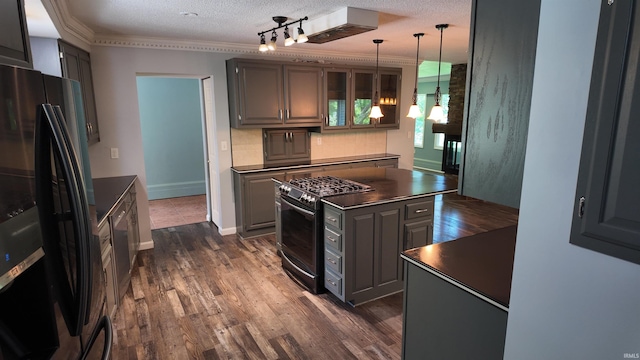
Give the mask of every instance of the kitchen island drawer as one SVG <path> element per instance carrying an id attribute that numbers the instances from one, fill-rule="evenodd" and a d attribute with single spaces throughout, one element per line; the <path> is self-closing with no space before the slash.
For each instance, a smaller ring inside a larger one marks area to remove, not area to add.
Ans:
<path id="1" fill-rule="evenodd" d="M 342 256 L 336 254 L 328 248 L 325 248 L 325 268 L 329 269 L 336 273 L 341 275 L 342 273 Z"/>
<path id="2" fill-rule="evenodd" d="M 326 269 L 325 272 L 325 278 L 324 282 L 325 288 L 334 294 L 342 299 L 343 292 L 342 289 L 342 278 L 336 275 L 330 270 Z"/>
<path id="3" fill-rule="evenodd" d="M 433 216 L 434 209 L 434 205 L 433 198 L 431 197 L 427 199 L 415 202 L 409 203 L 405 205 L 405 218 L 406 220 L 418 218 L 424 218 Z"/>
<path id="4" fill-rule="evenodd" d="M 324 231 L 324 241 L 326 245 L 331 247 L 337 251 L 342 253 L 342 236 L 341 234 L 334 231 L 325 226 Z"/>
<path id="5" fill-rule="evenodd" d="M 331 207 L 325 205 L 324 210 L 324 221 L 325 225 L 328 225 L 337 228 L 338 230 L 342 230 L 342 224 L 343 222 L 342 213 L 338 211 L 338 210 Z"/>

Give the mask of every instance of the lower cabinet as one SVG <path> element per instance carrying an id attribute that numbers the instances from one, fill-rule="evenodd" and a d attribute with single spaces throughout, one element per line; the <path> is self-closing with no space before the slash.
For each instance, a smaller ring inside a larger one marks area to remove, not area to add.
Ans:
<path id="1" fill-rule="evenodd" d="M 274 210 L 275 196 L 272 178 L 281 181 L 287 181 L 297 178 L 308 177 L 312 173 L 354 167 L 397 167 L 398 159 L 384 159 L 356 162 L 345 164 L 330 164 L 298 168 L 291 168 L 283 167 L 276 170 L 244 173 L 233 172 L 234 182 L 234 194 L 236 214 L 236 225 L 238 233 L 243 237 L 249 237 L 272 233 L 276 230 L 276 215 Z"/>
<path id="2" fill-rule="evenodd" d="M 406 262 L 403 312 L 402 359 L 503 359 L 507 320 L 507 312 L 421 268 L 410 262 Z"/>
<path id="3" fill-rule="evenodd" d="M 325 288 L 342 300 L 354 305 L 379 298 L 402 290 L 404 277 L 400 253 L 406 249 L 426 245 L 432 243 L 433 225 L 433 197 L 427 197 L 347 210 L 342 210 L 324 203 Z"/>
<path id="4" fill-rule="evenodd" d="M 280 192 L 279 188 L 280 182 L 273 182 L 274 186 L 275 198 L 275 225 L 276 247 L 278 256 L 282 250 L 282 244 L 281 221 L 281 209 Z"/>

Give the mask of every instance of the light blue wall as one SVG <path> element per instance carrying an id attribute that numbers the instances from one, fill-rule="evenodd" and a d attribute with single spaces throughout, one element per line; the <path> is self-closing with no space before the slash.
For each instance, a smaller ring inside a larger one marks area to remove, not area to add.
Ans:
<path id="1" fill-rule="evenodd" d="M 415 147 L 413 166 L 420 168 L 441 171 L 442 157 L 442 150 L 434 149 L 434 135 L 431 128 L 432 122 L 429 120 L 425 120 L 424 143 L 424 148 L 419 148 Z M 434 82 L 419 82 L 418 87 L 418 94 L 427 94 L 426 103 L 426 114 L 428 117 L 431 107 L 436 103 L 432 95 L 435 93 L 437 82 L 433 81 Z M 449 81 L 443 81 L 442 78 L 440 82 L 441 92 L 444 94 L 448 93 L 449 85 Z"/>
<path id="2" fill-rule="evenodd" d="M 628 262 L 570 244 L 569 240 L 592 65 L 600 7 L 603 1 L 589 0 L 542 0 L 539 27 L 524 174 L 504 358 L 521 360 L 536 359 L 623 359 L 625 354 L 640 354 L 640 265 Z"/>
<path id="3" fill-rule="evenodd" d="M 145 168 L 147 179 L 148 196 L 150 200 L 201 194 L 205 194 L 205 177 L 200 86 L 198 79 L 168 78 L 137 76 L 137 84 Z"/>

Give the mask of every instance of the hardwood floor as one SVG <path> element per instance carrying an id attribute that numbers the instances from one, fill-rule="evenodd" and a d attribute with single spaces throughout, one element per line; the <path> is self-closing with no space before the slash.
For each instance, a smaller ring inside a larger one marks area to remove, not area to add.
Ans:
<path id="1" fill-rule="evenodd" d="M 244 239 L 234 236 L 220 236 L 213 224 L 200 223 L 152 231 L 155 248 L 139 252 L 136 268 L 132 271 L 132 285 L 122 300 L 114 320 L 114 338 L 113 359 L 399 359 L 401 350 L 402 320 L 402 294 L 397 294 L 352 308 L 329 294 L 313 295 L 303 290 L 286 276 L 280 267 L 280 258 L 275 254 L 274 235 Z M 517 223 L 517 211 L 452 194 L 436 198 L 436 215 L 434 219 L 434 239 L 440 241 Z"/>

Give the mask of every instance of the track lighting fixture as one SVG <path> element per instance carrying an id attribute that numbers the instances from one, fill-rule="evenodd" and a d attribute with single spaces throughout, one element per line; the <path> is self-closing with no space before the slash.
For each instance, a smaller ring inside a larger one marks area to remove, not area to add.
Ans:
<path id="1" fill-rule="evenodd" d="M 381 111 L 379 104 L 379 96 L 378 91 L 376 85 L 375 97 L 374 95 L 373 104 L 369 117 L 377 119 L 384 116 Z M 374 39 L 373 42 L 377 45 L 376 56 L 376 81 L 378 81 L 379 75 L 378 69 L 379 49 L 379 44 L 384 41 L 381 39 Z"/>
<path id="2" fill-rule="evenodd" d="M 435 104 L 432 108 L 428 119 L 440 122 L 445 119 L 443 107 L 440 103 L 441 98 L 440 85 L 439 87 L 440 79 L 441 58 L 442 52 L 442 35 L 444 29 L 448 28 L 448 24 L 440 24 L 435 26 L 441 32 L 440 45 L 440 49 L 438 67 L 438 72 L 437 85 L 436 90 L 434 95 L 435 99 Z"/>
<path id="3" fill-rule="evenodd" d="M 277 47 L 276 43 L 277 39 L 277 35 L 276 30 L 284 27 L 284 46 L 290 46 L 296 43 L 303 43 L 309 41 L 302 28 L 302 21 L 308 20 L 308 17 L 301 18 L 292 22 L 285 23 L 288 18 L 284 16 L 275 16 L 271 18 L 279 25 L 271 29 L 259 32 L 260 40 L 259 51 L 263 52 L 268 51 L 275 51 Z M 288 26 L 300 22 L 298 29 L 298 36 L 296 40 L 293 39 L 289 31 Z M 272 34 L 270 42 L 267 45 L 265 39 L 265 34 L 271 32 Z"/>
<path id="4" fill-rule="evenodd" d="M 424 33 L 417 33 L 412 35 L 417 38 L 416 66 L 416 70 L 415 83 L 413 95 L 413 102 L 409 110 L 407 117 L 415 119 L 421 115 L 420 110 L 417 104 L 417 90 L 418 74 L 419 66 L 418 62 L 420 37 L 424 36 Z"/>

